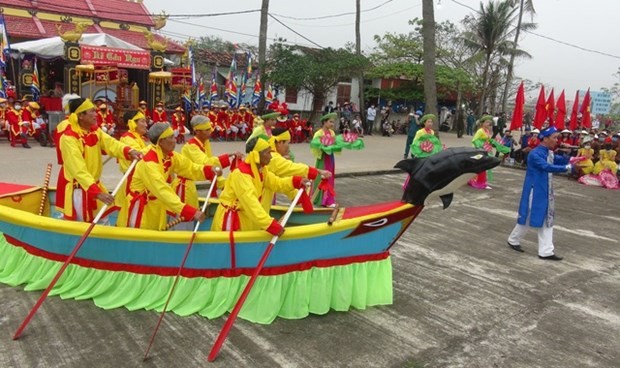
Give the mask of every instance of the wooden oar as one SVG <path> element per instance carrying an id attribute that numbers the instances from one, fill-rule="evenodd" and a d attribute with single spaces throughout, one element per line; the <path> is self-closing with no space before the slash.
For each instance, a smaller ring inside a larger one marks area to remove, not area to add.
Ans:
<path id="1" fill-rule="evenodd" d="M 52 169 L 52 164 L 48 163 L 46 170 L 44 181 L 44 184 L 42 189 L 42 193 L 39 210 L 38 215 L 42 215 L 45 207 L 45 203 L 47 199 L 47 196 L 49 187 L 49 183 L 51 175 Z"/>
<path id="2" fill-rule="evenodd" d="M 272 239 L 267 248 L 262 256 L 251 277 L 244 289 L 240 297 L 219 334 L 208 356 L 208 361 L 211 362 L 215 360 L 223 344 L 243 305 L 262 269 L 269 255 L 280 236 L 275 235 Z M 284 228 L 294 208 L 299 200 L 305 189 L 300 187 L 293 201 L 284 216 L 280 223 Z"/>
<path id="3" fill-rule="evenodd" d="M 143 361 L 147 360 L 149 352 L 154 341 L 160 325 L 163 320 L 165 314 L 169 303 L 172 297 L 177 284 L 187 259 L 190 252 L 198 230 L 200 224 L 201 223 L 197 221 L 195 226 L 190 240 L 181 263 L 165 304 L 159 319 L 151 337 L 149 344 L 144 354 Z M 218 177 L 214 177 L 210 187 L 205 201 L 201 209 L 202 212 L 205 213 L 207 209 L 209 203 L 208 199 L 210 198 L 213 191 L 216 186 L 217 178 Z"/>
<path id="4" fill-rule="evenodd" d="M 51 282 L 39 298 L 36 303 L 15 333 L 12 339 L 16 340 L 20 337 L 23 331 L 42 304 L 47 296 L 64 272 L 91 232 L 94 227 L 103 215 L 109 206 L 106 203 L 100 210 L 95 217 L 86 231 L 80 239 L 59 270 Z M 126 172 L 117 185 L 111 195 L 115 196 L 125 181 L 133 170 L 138 161 L 139 160 L 134 160 L 129 167 Z"/>

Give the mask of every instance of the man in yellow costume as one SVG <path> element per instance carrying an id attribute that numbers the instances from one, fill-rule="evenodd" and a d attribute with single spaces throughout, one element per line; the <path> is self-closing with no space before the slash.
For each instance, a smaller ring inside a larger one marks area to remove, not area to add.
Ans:
<path id="1" fill-rule="evenodd" d="M 114 198 L 100 181 L 102 170 L 102 150 L 113 157 L 131 159 L 131 160 L 140 158 L 141 154 L 137 151 L 104 133 L 97 125 L 97 114 L 94 104 L 88 99 L 79 98 L 70 101 L 70 110 L 74 111 L 69 117 L 69 124 L 62 133 L 59 142 L 59 147 L 63 164 L 57 186 L 56 206 L 63 211 L 64 219 L 89 222 L 93 220 L 99 208 L 104 204 L 111 206 L 114 202 Z M 110 212 L 116 207 L 110 207 Z"/>
<path id="2" fill-rule="evenodd" d="M 117 226 L 121 226 L 157 230 L 164 230 L 167 223 L 167 211 L 174 215 L 179 215 L 186 221 L 196 220 L 200 221 L 204 220 L 204 215 L 198 208 L 182 202 L 170 186 L 173 173 L 197 180 L 214 180 L 215 176 L 214 170 L 211 166 L 195 164 L 181 154 L 174 151 L 176 143 L 173 130 L 169 123 L 156 123 L 148 130 L 148 137 L 152 144 L 142 160 L 136 166 L 125 202 L 118 217 Z"/>
<path id="3" fill-rule="evenodd" d="M 269 171 L 280 177 L 301 176 L 313 180 L 320 174 L 323 179 L 331 177 L 331 172 L 306 165 L 307 164 L 293 162 L 290 158 L 290 149 L 289 145 L 291 138 L 290 131 L 286 128 L 274 128 L 272 132 L 272 136 L 268 141 L 272 149 L 272 158 L 268 165 Z M 269 213 L 275 193 L 268 188 L 265 188 L 265 192 L 262 198 L 261 202 L 265 210 Z M 307 206 L 313 207 L 311 203 L 301 203 Z M 290 192 L 289 197 L 294 196 L 295 192 Z"/>
<path id="4" fill-rule="evenodd" d="M 280 192 L 287 193 L 297 188 L 302 188 L 311 181 L 299 176 L 280 178 L 269 171 L 268 166 L 272 156 L 272 149 L 268 142 L 262 138 L 258 137 L 249 140 L 246 144 L 246 157 L 230 175 L 226 185 L 220 196 L 220 203 L 215 213 L 211 229 L 215 231 L 223 230 L 233 232 L 239 230 L 245 231 L 250 230 L 265 230 L 273 235 L 281 235 L 285 229 L 280 225 L 276 219 L 272 218 L 262 205 L 261 201 L 267 188 L 273 192 Z"/>
<path id="5" fill-rule="evenodd" d="M 222 168 L 230 167 L 230 156 L 242 158 L 243 155 L 239 152 L 231 154 L 224 154 L 217 157 L 213 156 L 210 144 L 210 137 L 213 131 L 213 125 L 207 116 L 201 115 L 195 115 L 190 122 L 195 135 L 182 147 L 181 154 L 189 159 L 195 164 L 216 166 Z M 179 175 L 175 181 L 173 186 L 175 191 L 182 201 L 193 206 L 198 206 L 198 196 L 196 186 L 192 179 Z M 220 175 L 217 179 L 219 188 L 223 188 L 225 179 Z"/>
<path id="6" fill-rule="evenodd" d="M 127 122 L 128 131 L 121 136 L 120 141 L 142 154 L 146 154 L 148 150 L 148 144 L 145 136 L 147 132 L 147 118 L 140 109 L 136 112 L 127 112 L 124 117 Z M 125 202 L 126 192 L 127 194 L 130 178 L 124 184 L 123 188 L 117 193 L 116 202 L 119 207 L 122 207 Z M 118 161 L 120 171 L 124 174 L 127 170 L 131 163 L 132 162 L 124 158 L 119 158 Z"/>

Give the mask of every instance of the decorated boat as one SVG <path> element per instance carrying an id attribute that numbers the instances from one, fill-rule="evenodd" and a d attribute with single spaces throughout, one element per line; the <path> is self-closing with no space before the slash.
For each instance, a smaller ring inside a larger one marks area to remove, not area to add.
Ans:
<path id="1" fill-rule="evenodd" d="M 498 160 L 487 155 L 484 151 L 471 148 L 452 148 L 425 159 L 412 159 L 399 162 L 397 166 L 411 175 L 401 200 L 337 209 L 317 209 L 314 213 L 293 212 L 285 231 L 267 260 L 239 316 L 255 323 L 270 323 L 277 317 L 292 319 L 304 318 L 309 314 L 325 314 L 331 309 L 339 311 L 392 303 L 392 275 L 390 249 L 420 212 L 429 198 L 440 197 L 445 207 L 450 204 L 454 190 L 476 174 L 499 164 Z M 97 306 L 106 309 L 124 307 L 130 310 L 162 310 L 191 236 L 191 231 L 157 231 L 96 225 L 50 294 L 66 299 L 92 299 Z M 62 220 L 52 206 L 55 192 L 51 189 L 48 196 L 42 195 L 43 188 L 0 183 L 0 282 L 13 286 L 23 285 L 28 291 L 45 289 L 83 234 L 87 231 L 89 224 Z M 168 309 L 181 316 L 196 314 L 210 318 L 219 317 L 232 309 L 272 237 L 265 231 L 236 232 L 233 250 L 227 232 L 207 231 L 211 223 L 207 220 L 201 225 Z M 287 208 L 275 206 L 274 217 Z M 215 211 L 215 205 L 210 205 L 210 212 Z"/>

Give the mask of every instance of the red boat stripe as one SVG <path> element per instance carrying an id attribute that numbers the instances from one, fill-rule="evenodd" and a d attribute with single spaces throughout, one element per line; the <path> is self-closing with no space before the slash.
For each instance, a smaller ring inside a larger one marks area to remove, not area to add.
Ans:
<path id="1" fill-rule="evenodd" d="M 385 260 L 389 255 L 389 250 L 378 254 L 356 256 L 325 260 L 316 260 L 293 265 L 270 267 L 265 267 L 260 274 L 266 276 L 279 275 L 297 271 L 304 271 L 316 267 L 322 268 L 374 261 Z M 178 268 L 145 266 L 116 263 L 97 261 L 74 257 L 71 263 L 84 267 L 108 271 L 122 271 L 140 274 L 153 274 L 163 276 L 175 276 L 178 272 Z M 192 269 L 184 268 L 182 276 L 191 278 L 196 277 L 204 277 L 208 278 L 223 277 L 233 277 L 244 275 L 250 276 L 253 272 L 255 268 L 217 269 Z M 41 250 L 8 235 L 4 234 L 7 241 L 11 244 L 22 248 L 32 255 L 59 262 L 64 262 L 67 256 Z"/>

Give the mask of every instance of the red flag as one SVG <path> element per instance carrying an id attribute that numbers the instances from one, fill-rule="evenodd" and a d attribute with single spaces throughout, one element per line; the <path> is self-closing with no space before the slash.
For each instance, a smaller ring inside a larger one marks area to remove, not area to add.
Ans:
<path id="1" fill-rule="evenodd" d="M 557 101 L 557 109 L 558 109 L 554 125 L 558 130 L 562 130 L 565 129 L 566 107 L 565 97 L 565 93 L 563 89 Z"/>
<path id="2" fill-rule="evenodd" d="M 582 103 L 580 111 L 582 114 L 582 123 L 583 127 L 588 128 L 592 127 L 591 126 L 591 121 L 590 106 L 591 102 L 590 93 L 590 89 L 588 89 L 584 97 L 583 103 Z"/>
<path id="3" fill-rule="evenodd" d="M 524 105 L 525 101 L 524 90 L 524 85 L 522 81 L 518 89 L 514 107 L 513 114 L 510 126 L 510 130 L 515 130 L 519 129 L 522 125 L 523 121 Z"/>
<path id="4" fill-rule="evenodd" d="M 571 130 L 573 130 L 577 129 L 577 118 L 579 106 L 579 95 L 577 90 L 576 94 L 572 109 L 572 111 L 569 124 Z"/>
<path id="5" fill-rule="evenodd" d="M 535 118 L 533 123 L 534 127 L 540 130 L 541 129 L 546 118 L 546 104 L 545 97 L 544 86 L 541 86 L 540 92 L 536 106 Z"/>
<path id="6" fill-rule="evenodd" d="M 549 122 L 549 126 L 553 126 L 554 122 L 555 108 L 555 103 L 554 90 L 553 88 L 548 97 L 546 104 L 545 103 L 546 116 L 545 120 Z"/>

